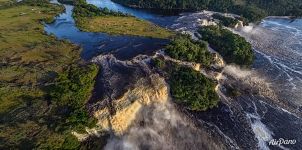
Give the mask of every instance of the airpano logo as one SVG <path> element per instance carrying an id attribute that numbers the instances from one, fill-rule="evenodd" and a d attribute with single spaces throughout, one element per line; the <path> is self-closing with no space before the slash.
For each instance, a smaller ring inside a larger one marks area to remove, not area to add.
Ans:
<path id="1" fill-rule="evenodd" d="M 291 140 L 287 139 L 280 138 L 277 140 L 278 139 L 273 139 L 269 141 L 269 145 L 277 146 L 278 144 L 278 146 L 285 145 L 292 145 L 296 144 L 297 141 L 294 139 Z"/>

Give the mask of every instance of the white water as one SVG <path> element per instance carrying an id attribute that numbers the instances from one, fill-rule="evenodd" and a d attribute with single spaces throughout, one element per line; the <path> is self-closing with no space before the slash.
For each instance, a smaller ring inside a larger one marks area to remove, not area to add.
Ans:
<path id="1" fill-rule="evenodd" d="M 238 33 L 245 37 L 253 45 L 254 49 L 257 54 L 259 58 L 257 59 L 263 59 L 263 60 L 256 62 L 256 68 L 262 75 L 266 76 L 273 85 L 274 89 L 278 94 L 281 98 L 297 106 L 297 107 L 302 106 L 302 93 L 299 91 L 302 91 L 302 19 L 298 19 L 294 21 L 287 19 L 266 19 L 261 22 L 259 26 L 252 25 L 244 28 Z"/>

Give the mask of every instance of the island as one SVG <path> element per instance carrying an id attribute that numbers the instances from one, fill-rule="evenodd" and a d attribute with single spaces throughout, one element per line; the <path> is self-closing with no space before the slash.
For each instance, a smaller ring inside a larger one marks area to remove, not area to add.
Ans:
<path id="1" fill-rule="evenodd" d="M 85 0 L 76 0 L 74 3 L 75 7 L 73 13 L 74 19 L 75 17 L 76 24 L 80 29 L 84 31 L 95 32 L 101 32 L 116 35 L 127 35 L 142 36 L 146 37 L 166 39 L 174 35 L 172 31 L 158 26 L 148 21 L 139 19 L 129 14 L 124 14 L 120 12 L 111 11 L 107 8 L 98 8 L 91 4 L 87 4 Z"/>

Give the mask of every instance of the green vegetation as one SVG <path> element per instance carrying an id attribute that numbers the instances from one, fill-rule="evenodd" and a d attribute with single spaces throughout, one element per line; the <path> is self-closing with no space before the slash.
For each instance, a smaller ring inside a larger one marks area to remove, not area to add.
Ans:
<path id="1" fill-rule="evenodd" d="M 112 16 L 131 16 L 127 14 L 125 14 L 121 13 L 123 12 L 118 12 L 112 11 L 105 7 L 106 8 L 99 8 L 96 6 L 91 4 L 87 4 L 86 0 L 75 0 L 74 3 L 75 6 L 73 12 L 73 17 L 77 20 L 82 18 L 83 17 L 88 17 L 105 16 L 109 15 Z"/>
<path id="2" fill-rule="evenodd" d="M 243 20 L 245 23 L 252 22 L 257 22 L 264 18 L 268 15 L 272 15 L 274 14 L 269 14 L 265 11 L 254 5 L 249 5 L 245 6 L 235 6 L 231 12 L 234 13 L 241 15 Z"/>
<path id="3" fill-rule="evenodd" d="M 152 62 L 155 66 L 166 73 L 166 77 L 170 86 L 170 89 L 172 97 L 176 102 L 183 105 L 191 110 L 198 111 L 203 111 L 216 107 L 219 101 L 219 98 L 215 90 L 217 84 L 212 80 L 206 77 L 199 72 L 196 71 L 191 68 L 179 66 L 170 62 L 166 62 L 160 59 L 156 59 Z"/>
<path id="4" fill-rule="evenodd" d="M 151 63 L 167 80 L 169 84 L 172 98 L 179 104 L 183 105 L 188 109 L 196 111 L 204 111 L 214 107 L 218 105 L 219 98 L 215 90 L 217 83 L 216 83 L 199 72 L 192 69 L 192 68 L 181 66 L 175 63 L 170 61 L 166 61 L 161 58 L 156 58 L 151 61 Z M 200 41 L 195 41 L 191 39 L 189 35 L 177 35 L 166 48 L 165 52 L 172 58 L 184 61 L 196 62 L 200 63 L 204 66 L 210 66 L 212 58 L 211 54 L 208 51 L 206 42 Z"/>
<path id="5" fill-rule="evenodd" d="M 254 56 L 252 49 L 251 44 L 247 42 L 244 38 L 238 35 L 233 33 L 230 31 L 219 26 L 207 26 L 209 27 L 204 27 L 199 30 L 199 33 L 202 35 L 202 39 L 209 42 L 210 45 L 221 55 L 227 63 L 234 63 L 238 65 L 247 67 L 253 64 Z"/>
<path id="6" fill-rule="evenodd" d="M 102 32 L 115 35 L 131 35 L 149 37 L 166 39 L 174 35 L 173 32 L 155 25 L 147 21 L 141 20 L 134 17 L 129 17 L 109 16 L 100 16 L 102 17 L 82 18 L 83 19 L 77 21 L 77 25 L 84 31 L 95 32 Z"/>
<path id="7" fill-rule="evenodd" d="M 170 86 L 170 89 L 173 100 L 191 110 L 198 111 L 204 111 L 211 108 L 217 106 L 219 99 L 218 95 L 216 94 L 215 87 L 217 84 L 212 80 L 206 77 L 199 72 L 196 71 L 191 68 L 180 66 L 174 63 L 169 61 L 165 61 L 159 58 L 155 58 L 157 59 L 153 59 L 152 63 L 163 75 L 167 79 Z M 191 39 L 189 35 L 177 35 L 166 48 L 165 52 L 172 58 L 184 61 L 196 62 L 200 63 L 205 66 L 209 66 L 211 63 L 212 57 L 210 53 L 207 48 L 207 44 L 202 41 L 195 41 Z"/>
<path id="8" fill-rule="evenodd" d="M 88 4 L 84 1 L 76 1 L 74 10 L 73 15 L 76 21 L 77 26 L 83 31 L 96 32 L 103 32 L 111 34 L 124 35 L 147 36 L 145 37 L 161 38 L 165 39 L 170 37 L 174 34 L 172 32 L 146 21 L 138 19 L 132 16 L 118 12 L 111 11 L 106 8 L 100 9 L 93 5 Z"/>
<path id="9" fill-rule="evenodd" d="M 11 0 L 0 0 L 0 8 L 5 7 L 6 7 L 13 4 L 14 2 Z"/>
<path id="10" fill-rule="evenodd" d="M 247 0 L 247 4 L 252 5 L 254 5 L 258 7 L 266 12 L 270 15 L 283 16 L 289 15 L 294 16 L 301 16 L 302 10 L 302 5 L 301 0 L 262 0 Z"/>
<path id="11" fill-rule="evenodd" d="M 84 126 L 92 127 L 96 121 L 89 116 L 85 105 L 91 93 L 94 83 L 94 79 L 98 70 L 95 65 L 89 65 L 81 62 L 79 56 L 80 52 L 80 48 L 66 41 L 61 41 L 44 33 L 44 28 L 42 21 L 51 22 L 55 16 L 65 10 L 62 6 L 54 5 L 45 0 L 25 0 L 20 3 L 14 3 L 8 6 L 0 8 L 0 113 L 0 149 L 67 149 L 79 147 L 79 143 L 75 137 L 71 134 L 71 130 L 83 131 Z"/>
<path id="12" fill-rule="evenodd" d="M 90 118 L 85 106 L 89 98 L 94 85 L 94 80 L 98 72 L 98 67 L 95 65 L 84 65 L 86 66 L 71 65 L 68 69 L 58 75 L 58 76 L 55 80 L 55 84 L 46 87 L 46 90 L 50 99 L 52 100 L 53 104 L 57 106 L 57 108 L 52 116 L 56 115 L 57 122 L 53 122 L 56 127 L 56 130 L 66 131 L 70 130 L 74 130 L 83 131 L 87 127 L 92 127 L 95 123 L 95 119 Z M 49 125 L 52 126 L 51 122 Z"/>
<path id="13" fill-rule="evenodd" d="M 172 41 L 166 48 L 165 52 L 171 57 L 175 59 L 186 61 L 201 63 L 206 66 L 209 66 L 212 60 L 212 57 L 210 53 L 207 48 L 208 48 L 206 43 L 202 41 L 195 41 L 191 39 L 189 35 L 180 35 L 182 36 L 178 36 L 172 40 Z"/>
<path id="14" fill-rule="evenodd" d="M 188 109 L 199 111 L 204 111 L 215 106 L 216 107 L 219 100 L 218 94 L 217 96 L 215 89 L 216 84 L 211 80 L 207 78 L 199 72 L 196 71 L 190 68 L 182 67 L 173 70 L 170 77 L 169 78 L 169 82 L 171 89 L 171 94 L 173 98 L 176 102 L 181 103 L 190 108 Z"/>
<path id="15" fill-rule="evenodd" d="M 223 26 L 234 28 L 239 21 L 237 19 L 229 17 L 224 16 L 216 13 L 216 15 L 215 13 L 212 17 L 215 19 L 218 19 Z"/>
<path id="16" fill-rule="evenodd" d="M 269 0 L 155 0 L 112 0 L 115 2 L 125 5 L 133 7 L 145 8 L 158 9 L 166 9 L 171 10 L 171 9 L 194 10 L 205 10 L 203 9 L 222 12 L 227 12 L 236 13 L 247 19 L 245 21 L 252 22 L 258 21 L 268 15 L 275 15 L 282 16 L 286 15 L 297 16 L 301 16 L 302 12 L 302 5 L 301 0 L 273 0 L 275 1 Z"/>

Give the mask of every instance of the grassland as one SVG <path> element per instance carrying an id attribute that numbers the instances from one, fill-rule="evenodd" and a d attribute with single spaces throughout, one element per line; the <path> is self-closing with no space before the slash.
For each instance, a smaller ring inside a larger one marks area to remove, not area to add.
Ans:
<path id="1" fill-rule="evenodd" d="M 1 63 L 0 72 L 0 76 L 1 86 L 5 85 L 5 89 L 9 87 L 13 89 L 22 85 L 27 87 L 38 84 L 38 79 L 40 79 L 50 71 L 54 71 L 56 72 L 61 71 L 64 65 L 73 63 L 78 52 L 76 52 L 77 47 L 66 42 L 57 40 L 53 37 L 50 37 L 44 34 L 43 27 L 41 21 L 45 19 L 47 20 L 55 15 L 63 9 L 59 7 L 54 7 L 44 8 L 21 5 L 19 6 L 13 7 L 6 9 L 2 9 L 0 12 L 0 59 Z M 6 112 L 10 105 L 6 103 L 15 104 L 19 100 L 18 98 L 9 100 L 4 100 L 1 94 L 0 113 Z"/>
<path id="2" fill-rule="evenodd" d="M 0 4 L 7 3 L 5 2 L 10 2 L 12 0 L 0 0 Z"/>
<path id="3" fill-rule="evenodd" d="M 68 42 L 58 40 L 54 37 L 46 35 L 44 32 L 43 20 L 48 22 L 65 9 L 60 6 L 50 4 L 46 1 L 38 1 L 44 5 L 40 5 L 34 0 L 27 0 L 22 4 L 15 4 L 5 7 L 0 7 L 0 149 L 61 149 L 64 145 L 71 146 L 65 141 L 71 141 L 70 130 L 62 129 L 60 125 L 69 126 L 66 122 L 66 117 L 71 117 L 58 114 L 58 107 L 63 108 L 67 106 L 58 103 L 61 97 L 65 97 L 66 101 L 70 100 L 64 93 L 60 95 L 55 94 L 62 91 L 53 90 L 59 87 L 65 87 L 69 88 L 70 85 L 88 88 L 81 91 L 81 95 L 76 95 L 82 102 L 79 104 L 85 107 L 85 101 L 89 96 L 91 88 L 93 85 L 93 79 L 97 72 L 95 67 L 89 67 L 80 61 L 79 55 L 80 51 L 79 47 Z M 64 92 L 73 96 L 73 92 L 77 92 L 81 89 L 77 89 L 72 92 L 67 88 Z M 76 108 L 69 111 L 72 113 L 76 110 L 82 110 L 78 113 L 83 113 L 83 108 Z M 68 80 L 68 85 L 61 85 L 54 82 L 59 81 L 63 83 Z M 57 95 L 55 102 L 52 95 Z M 82 85 L 81 81 L 85 81 L 85 86 Z M 74 77 L 75 71 L 78 76 Z M 71 75 L 74 80 L 70 80 Z M 58 76 L 63 78 L 57 79 Z"/>
<path id="4" fill-rule="evenodd" d="M 99 16 L 97 17 L 88 18 L 83 18 L 79 21 L 77 23 L 80 28 L 85 31 L 96 32 L 102 32 L 115 35 L 128 35 L 141 36 L 166 39 L 172 36 L 173 34 L 171 31 L 155 25 L 147 21 L 141 20 L 134 17 L 128 16 Z"/>
<path id="5" fill-rule="evenodd" d="M 8 7 L 14 4 L 15 3 L 14 0 L 0 0 L 0 9 L 3 8 Z"/>

